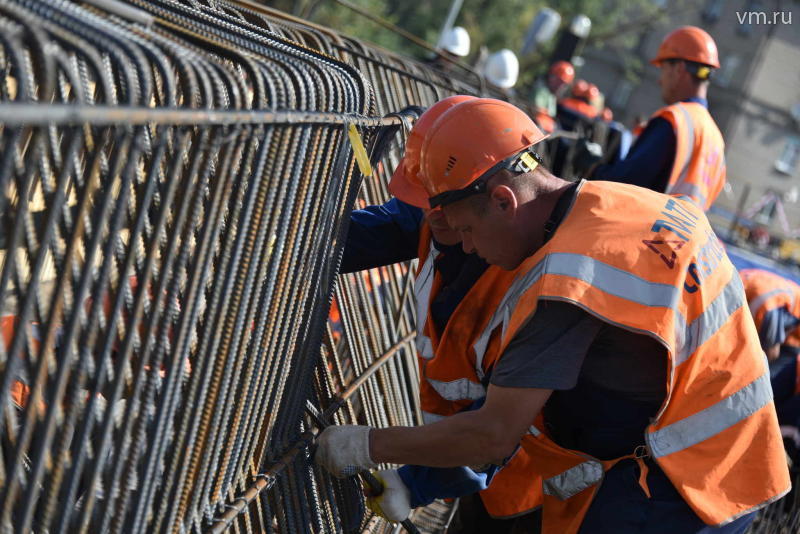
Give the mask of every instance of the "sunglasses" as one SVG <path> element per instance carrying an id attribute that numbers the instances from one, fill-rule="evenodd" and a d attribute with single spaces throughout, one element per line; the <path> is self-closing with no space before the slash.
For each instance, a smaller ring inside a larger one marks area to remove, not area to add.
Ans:
<path id="1" fill-rule="evenodd" d="M 475 180 L 465 187 L 461 189 L 443 192 L 429 198 L 429 202 L 432 209 L 454 203 L 474 195 L 485 193 L 490 177 L 503 170 L 507 170 L 519 174 L 533 171 L 542 161 L 541 157 L 534 151 L 527 148 L 522 151 L 502 160 L 490 168 Z"/>

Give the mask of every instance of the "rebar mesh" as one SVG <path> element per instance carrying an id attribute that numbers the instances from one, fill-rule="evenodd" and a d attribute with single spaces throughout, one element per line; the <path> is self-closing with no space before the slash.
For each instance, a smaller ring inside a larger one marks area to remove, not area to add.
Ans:
<path id="1" fill-rule="evenodd" d="M 0 347 L 0 395 L 3 400 L 0 524 L 8 532 L 191 532 L 231 530 L 238 532 L 354 532 L 383 526 L 367 516 L 356 480 L 332 480 L 309 463 L 309 446 L 316 429 L 304 414 L 309 402 L 336 423 L 415 424 L 419 421 L 410 267 L 399 264 L 356 276 L 335 277 L 352 205 L 384 201 L 386 177 L 399 159 L 406 130 L 397 118 L 380 118 L 409 104 L 428 105 L 447 93 L 476 90 L 324 29 L 306 26 L 255 4 L 132 0 L 128 2 L 0 1 L 0 210 L 3 226 L 0 291 L 3 337 Z M 369 148 L 381 130 L 391 141 L 372 159 L 376 172 L 362 187 L 346 131 L 354 124 Z M 328 321 L 328 308 L 335 294 L 341 321 Z"/>
<path id="2" fill-rule="evenodd" d="M 414 345 L 413 266 L 402 264 L 336 277 L 351 208 L 386 201 L 388 178 L 398 162 L 410 123 L 392 114 L 410 105 L 425 106 L 454 93 L 496 96 L 472 72 L 446 73 L 248 1 L 104 0 L 0 0 L 0 328 L 0 445 L 0 529 L 9 532 L 388 532 L 394 528 L 367 513 L 357 479 L 334 480 L 310 463 L 311 444 L 318 429 L 310 411 L 331 423 L 409 425 L 420 424 L 417 365 Z M 347 132 L 354 125 L 371 153 L 373 175 L 362 181 Z M 449 516 L 449 505 L 437 503 L 413 516 L 423 531 L 441 531 Z"/>

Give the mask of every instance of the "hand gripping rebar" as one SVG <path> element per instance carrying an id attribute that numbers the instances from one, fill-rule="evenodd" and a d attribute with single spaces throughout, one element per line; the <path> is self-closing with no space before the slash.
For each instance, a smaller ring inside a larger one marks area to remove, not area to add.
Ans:
<path id="1" fill-rule="evenodd" d="M 366 486 L 370 497 L 379 497 L 383 494 L 384 488 L 383 484 L 369 471 L 362 471 L 355 475 L 361 479 L 362 483 Z M 306 412 L 318 427 L 320 432 L 329 426 L 323 419 L 323 417 L 310 402 L 306 402 Z M 410 534 L 420 534 L 420 532 L 410 519 L 408 518 L 400 522 L 401 526 Z"/>

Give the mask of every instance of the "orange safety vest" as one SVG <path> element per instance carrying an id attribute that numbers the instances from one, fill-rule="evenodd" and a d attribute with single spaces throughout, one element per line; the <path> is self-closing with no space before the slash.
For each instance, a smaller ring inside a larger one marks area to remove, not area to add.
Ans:
<path id="1" fill-rule="evenodd" d="M 598 114 L 598 110 L 590 104 L 582 100 L 572 97 L 568 97 L 559 101 L 559 104 L 566 108 L 581 114 L 590 119 L 596 118 Z"/>
<path id="2" fill-rule="evenodd" d="M 533 118 L 536 123 L 544 132 L 549 133 L 553 133 L 557 129 L 557 125 L 555 119 L 549 115 L 547 111 L 542 109 L 536 109 L 535 113 Z"/>
<path id="3" fill-rule="evenodd" d="M 660 109 L 652 116 L 665 118 L 672 126 L 676 137 L 676 152 L 666 192 L 671 195 L 681 195 L 689 197 L 706 211 L 710 208 L 724 186 L 726 179 L 726 167 L 724 155 L 725 145 L 721 134 L 716 124 L 706 108 L 701 104 L 693 102 L 679 102 Z"/>
<path id="4" fill-rule="evenodd" d="M 416 340 L 420 370 L 420 399 L 424 422 L 428 424 L 459 412 L 477 400 L 486 396 L 486 389 L 482 383 L 486 371 L 492 367 L 498 356 L 499 335 L 495 335 L 487 345 L 477 349 L 473 345 L 485 327 L 502 294 L 496 288 L 509 286 L 513 279 L 513 273 L 491 266 L 486 270 L 465 296 L 451 316 L 443 333 L 438 333 L 429 313 L 430 305 L 441 286 L 440 274 L 434 270 L 434 261 L 439 252 L 432 246 L 430 228 L 424 223 L 420 234 L 419 264 L 415 286 L 417 305 L 417 324 L 421 325 Z M 494 477 L 489 487 L 479 494 L 489 514 L 494 517 L 514 517 L 539 508 L 542 502 L 541 482 L 533 466 L 533 460 L 524 448 L 520 448 L 514 456 Z M 532 440 L 540 433 L 532 426 L 523 441 Z"/>
<path id="5" fill-rule="evenodd" d="M 16 327 L 17 317 L 13 315 L 0 316 L 0 335 L 4 344 L 4 350 L 8 351 L 12 344 Z M 30 386 L 24 380 L 18 379 L 12 383 L 11 390 L 11 397 L 13 402 L 19 407 L 26 407 L 30 393 Z M 34 350 L 38 352 L 42 335 L 39 324 L 33 322 L 29 324 L 32 345 Z"/>
<path id="6" fill-rule="evenodd" d="M 535 312 L 539 299 L 571 302 L 610 324 L 651 336 L 667 348 L 669 366 L 665 402 L 644 433 L 642 446 L 624 458 L 651 456 L 697 515 L 708 525 L 723 525 L 784 496 L 791 486 L 773 401 L 767 363 L 747 307 L 741 281 L 701 210 L 690 202 L 626 184 L 583 181 L 570 210 L 549 242 L 523 262 L 483 335 L 487 338 L 495 327 L 502 326 L 501 351 Z M 546 437 L 524 442 L 544 479 L 543 533 L 576 533 L 605 473 L 617 460 L 601 461 L 579 451 L 563 449 Z M 646 472 L 643 468 L 642 485 L 646 489 Z"/>
<path id="7" fill-rule="evenodd" d="M 800 318 L 800 286 L 792 281 L 769 271 L 758 269 L 745 269 L 740 272 L 750 310 L 755 322 L 756 328 L 760 332 L 766 313 L 777 308 L 783 308 L 796 317 Z M 800 346 L 796 341 L 794 343 L 787 334 L 786 344 L 794 346 Z"/>

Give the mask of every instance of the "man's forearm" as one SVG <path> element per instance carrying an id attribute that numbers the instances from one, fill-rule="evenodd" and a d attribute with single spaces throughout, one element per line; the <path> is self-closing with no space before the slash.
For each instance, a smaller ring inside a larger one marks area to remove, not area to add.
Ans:
<path id="1" fill-rule="evenodd" d="M 394 427 L 382 429 L 372 429 L 370 436 L 370 456 L 374 462 L 382 462 L 419 465 L 434 467 L 453 467 L 497 463 L 510 454 L 518 441 L 518 436 L 511 436 L 496 422 L 490 421 L 479 411 L 458 414 L 432 424 L 416 427 Z"/>

